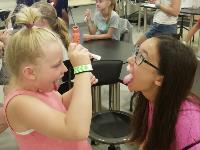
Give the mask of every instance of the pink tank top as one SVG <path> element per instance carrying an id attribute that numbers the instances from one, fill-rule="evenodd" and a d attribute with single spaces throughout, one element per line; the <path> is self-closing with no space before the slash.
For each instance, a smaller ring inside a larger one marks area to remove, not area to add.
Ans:
<path id="1" fill-rule="evenodd" d="M 21 150 L 92 150 L 87 140 L 69 140 L 71 141 L 57 139 L 55 138 L 48 137 L 38 132 L 33 130 L 33 131 L 29 133 L 24 135 L 16 133 L 11 127 L 12 132 L 15 137 L 20 149 Z M 57 94 L 53 92 L 46 93 L 42 93 L 26 91 L 21 90 L 19 91 L 15 91 L 11 93 L 8 94 L 5 99 L 4 107 L 5 113 L 6 111 L 7 106 L 12 99 L 14 97 L 20 95 L 27 95 L 36 97 L 49 106 L 61 112 L 66 112 L 66 110 L 62 103 L 62 102 Z"/>

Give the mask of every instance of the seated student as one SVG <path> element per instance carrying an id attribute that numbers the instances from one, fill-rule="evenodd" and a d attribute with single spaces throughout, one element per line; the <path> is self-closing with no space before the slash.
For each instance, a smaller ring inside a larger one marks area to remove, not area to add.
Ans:
<path id="1" fill-rule="evenodd" d="M 200 28 L 200 17 L 197 21 L 197 22 L 189 31 L 185 40 L 186 43 L 188 43 L 194 35 Z"/>
<path id="2" fill-rule="evenodd" d="M 119 20 L 120 18 L 118 14 L 113 10 L 115 10 L 116 2 L 115 0 L 96 0 L 96 7 L 97 11 L 95 14 L 94 18 L 94 22 L 92 22 L 91 17 L 91 10 L 87 9 L 85 13 L 85 18 L 87 23 L 88 29 L 90 34 L 84 34 L 83 36 L 83 40 L 86 41 L 98 39 L 111 39 L 120 40 L 120 32 L 118 28 L 119 24 Z"/>
<path id="3" fill-rule="evenodd" d="M 152 37 L 156 35 L 163 34 L 177 34 L 177 21 L 180 10 L 181 0 L 147 0 L 151 3 L 154 3 L 157 9 L 154 15 L 153 19 L 153 23 L 149 30 L 137 40 L 136 45 L 140 46 L 145 40 Z"/>
<path id="4" fill-rule="evenodd" d="M 124 79 L 124 83 L 127 83 L 129 91 L 137 91 L 138 93 L 135 104 L 135 108 L 133 114 L 133 120 L 132 129 L 133 133 L 132 138 L 132 142 L 139 144 L 141 150 L 183 150 L 183 148 L 194 143 L 194 146 L 189 150 L 199 150 L 200 148 L 200 123 L 200 102 L 194 97 L 190 97 L 190 91 L 192 87 L 197 66 L 197 58 L 191 49 L 183 44 L 179 41 L 171 37 L 162 35 L 164 36 L 152 37 L 141 44 L 140 48 L 136 50 L 134 55 L 128 58 L 128 68 L 129 74 Z"/>
<path id="5" fill-rule="evenodd" d="M 14 34 L 9 40 L 5 54 L 5 60 L 10 76 L 10 81 L 8 87 L 8 93 L 5 98 L 4 109 L 6 114 L 6 118 L 10 128 L 21 150 L 92 150 L 87 140 L 88 134 L 89 134 L 92 110 L 91 85 L 97 82 L 95 77 L 89 72 L 92 70 L 89 51 L 80 45 L 73 43 L 69 44 L 69 57 L 72 64 L 76 71 L 75 76 L 73 89 L 61 95 L 56 91 L 60 80 L 67 69 L 63 63 L 62 49 L 63 45 L 60 39 L 55 33 L 48 29 L 34 26 L 33 22 L 37 19 L 38 9 L 30 7 L 31 8 L 24 7 L 16 16 L 16 23 L 23 24 L 24 27 Z M 86 68 L 81 70 L 78 68 Z"/>

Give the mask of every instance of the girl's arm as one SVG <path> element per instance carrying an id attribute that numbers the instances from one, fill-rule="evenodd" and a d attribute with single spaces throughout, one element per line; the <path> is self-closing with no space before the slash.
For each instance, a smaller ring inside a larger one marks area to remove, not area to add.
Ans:
<path id="1" fill-rule="evenodd" d="M 91 35 L 95 35 L 96 34 L 97 28 L 94 23 L 90 20 L 91 21 L 87 21 L 87 24 L 89 32 Z"/>
<path id="2" fill-rule="evenodd" d="M 170 16 L 174 16 L 177 17 L 178 16 L 180 12 L 180 8 L 181 0 L 172 0 L 172 2 L 170 6 L 168 6 L 164 4 L 160 3 L 160 8 L 159 9 L 164 12 L 168 15 Z"/>
<path id="3" fill-rule="evenodd" d="M 188 33 L 185 41 L 188 42 L 189 42 L 194 35 L 200 28 L 200 24 L 198 23 L 196 23 L 189 31 Z"/>
<path id="4" fill-rule="evenodd" d="M 99 39 L 111 39 L 113 34 L 114 33 L 116 29 L 111 27 L 112 28 L 109 28 L 107 33 L 105 34 L 95 34 L 97 35 L 84 34 L 83 37 L 84 41 L 94 40 Z"/>
<path id="5" fill-rule="evenodd" d="M 71 89 L 63 94 L 61 95 L 60 95 L 62 100 L 62 102 L 66 109 L 68 109 L 68 108 L 70 104 L 72 99 L 73 93 L 74 89 L 73 91 L 74 88 Z M 91 85 L 93 85 L 97 83 L 98 82 L 98 78 L 97 80 L 96 78 L 91 72 L 90 74 L 90 81 Z M 57 93 L 59 94 L 61 93 Z"/>
<path id="6" fill-rule="evenodd" d="M 90 9 L 86 9 L 85 14 L 85 19 L 84 19 L 86 22 L 88 27 L 89 33 L 93 35 L 96 34 L 97 28 L 93 21 L 91 19 L 91 10 Z"/>

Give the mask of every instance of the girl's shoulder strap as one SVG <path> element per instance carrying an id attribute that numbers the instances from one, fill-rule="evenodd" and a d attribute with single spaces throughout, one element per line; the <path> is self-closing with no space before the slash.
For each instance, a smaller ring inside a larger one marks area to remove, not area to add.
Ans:
<path id="1" fill-rule="evenodd" d="M 16 91 L 12 91 L 7 94 L 4 98 L 4 110 L 5 110 L 7 106 L 11 99 L 12 99 L 16 96 L 21 95 L 28 95 L 33 96 L 37 94 L 29 91 L 23 90 L 14 90 Z"/>

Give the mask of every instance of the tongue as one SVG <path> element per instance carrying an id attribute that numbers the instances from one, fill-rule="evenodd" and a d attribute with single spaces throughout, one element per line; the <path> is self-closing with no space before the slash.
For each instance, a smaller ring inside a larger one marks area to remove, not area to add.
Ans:
<path id="1" fill-rule="evenodd" d="M 124 85 L 125 84 L 128 84 L 131 80 L 133 78 L 132 74 L 129 74 L 125 76 L 123 80 Z"/>

